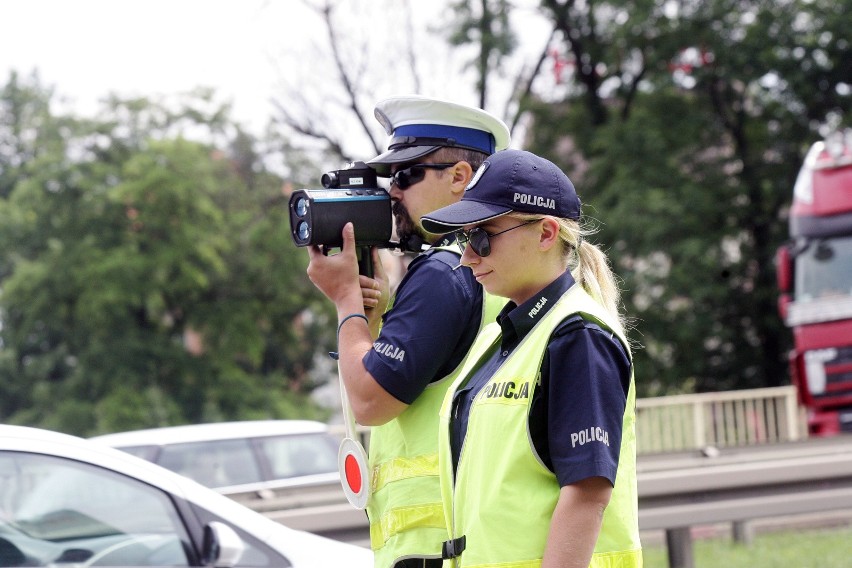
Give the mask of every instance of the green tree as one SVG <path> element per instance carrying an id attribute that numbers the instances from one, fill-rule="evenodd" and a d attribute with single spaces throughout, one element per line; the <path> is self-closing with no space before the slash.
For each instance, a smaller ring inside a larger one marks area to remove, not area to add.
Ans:
<path id="1" fill-rule="evenodd" d="M 451 45 L 460 46 L 471 44 L 475 45 L 477 52 L 474 60 L 468 64 L 475 69 L 480 108 L 486 108 L 487 96 L 489 92 L 489 79 L 495 71 L 499 70 L 504 57 L 511 53 L 517 47 L 517 37 L 509 22 L 510 6 L 506 0 L 481 0 L 477 3 L 459 0 L 450 4 L 450 10 L 453 14 L 448 39 Z"/>
<path id="2" fill-rule="evenodd" d="M 196 93 L 175 110 L 148 100 L 112 101 L 95 122 L 51 116 L 48 93 L 35 83 L 23 89 L 14 80 L 3 94 L 20 94 L 15 107 L 40 111 L 16 114 L 18 132 L 32 131 L 49 141 L 35 153 L 9 156 L 9 191 L 0 202 L 0 261 L 7 269 L 2 282 L 2 356 L 0 360 L 0 411 L 4 421 L 36 425 L 82 434 L 148 426 L 242 418 L 324 416 L 306 397 L 313 387 L 309 373 L 316 348 L 329 341 L 323 303 L 304 277 L 306 257 L 290 243 L 283 181 L 265 169 L 252 140 L 227 120 L 227 110 L 211 105 L 210 93 Z M 195 133 L 206 129 L 208 139 L 225 140 L 224 148 L 188 139 L 185 133 Z M 17 143 L 14 129 L 2 128 L 2 134 Z"/>

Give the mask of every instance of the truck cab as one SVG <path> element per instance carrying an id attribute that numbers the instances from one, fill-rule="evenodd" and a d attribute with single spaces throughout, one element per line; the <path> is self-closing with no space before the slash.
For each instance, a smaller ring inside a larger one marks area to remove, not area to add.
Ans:
<path id="1" fill-rule="evenodd" d="M 794 348 L 790 356 L 791 377 L 798 390 L 801 404 L 807 408 L 810 433 L 814 435 L 828 435 L 852 431 L 852 130 L 845 130 L 814 144 L 807 155 L 794 187 L 794 197 L 790 213 L 790 240 L 777 251 L 776 260 L 779 290 L 779 311 L 786 324 L 793 332 Z"/>

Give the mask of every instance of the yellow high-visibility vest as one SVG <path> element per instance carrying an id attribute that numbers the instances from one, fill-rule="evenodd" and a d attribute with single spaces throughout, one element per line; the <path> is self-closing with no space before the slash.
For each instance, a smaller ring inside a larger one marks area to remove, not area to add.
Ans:
<path id="1" fill-rule="evenodd" d="M 481 359 L 500 338 L 500 324 L 491 324 L 480 334 L 469 354 L 459 379 L 447 390 L 441 410 L 439 453 L 442 493 L 450 536 L 456 551 L 464 547 L 459 557 L 445 561 L 444 566 L 465 567 L 533 568 L 541 565 L 552 516 L 559 496 L 560 486 L 555 476 L 539 459 L 528 433 L 529 410 L 547 345 L 554 330 L 565 319 L 576 313 L 615 334 L 630 354 L 628 342 L 612 323 L 612 317 L 576 283 L 533 328 L 485 385 L 472 403 L 466 434 L 454 477 L 450 441 L 450 427 L 454 393 L 462 387 Z M 618 469 L 611 499 L 606 509 L 590 566 L 594 568 L 642 568 L 642 558 L 638 524 L 638 505 L 636 480 L 635 391 L 632 372 L 624 417 Z"/>

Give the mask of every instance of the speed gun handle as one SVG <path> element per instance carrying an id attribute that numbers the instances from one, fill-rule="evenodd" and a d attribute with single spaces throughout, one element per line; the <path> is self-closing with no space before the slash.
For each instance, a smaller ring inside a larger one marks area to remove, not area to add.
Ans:
<path id="1" fill-rule="evenodd" d="M 373 278 L 374 274 L 374 269 L 372 260 L 371 247 L 367 246 L 362 246 L 357 249 L 356 253 L 358 260 L 359 274 Z"/>

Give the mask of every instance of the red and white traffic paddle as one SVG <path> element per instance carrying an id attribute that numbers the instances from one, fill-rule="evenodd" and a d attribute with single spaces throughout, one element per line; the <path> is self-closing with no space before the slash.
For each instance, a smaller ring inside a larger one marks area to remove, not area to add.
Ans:
<path id="1" fill-rule="evenodd" d="M 340 377 L 341 396 L 346 436 L 340 444 L 338 455 L 338 464 L 342 486 L 348 500 L 356 509 L 365 509 L 370 496 L 370 479 L 367 454 L 362 444 L 356 440 L 355 423 L 342 377 Z"/>

